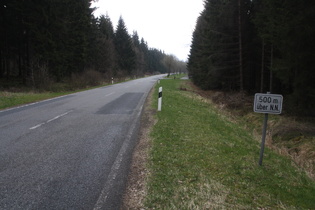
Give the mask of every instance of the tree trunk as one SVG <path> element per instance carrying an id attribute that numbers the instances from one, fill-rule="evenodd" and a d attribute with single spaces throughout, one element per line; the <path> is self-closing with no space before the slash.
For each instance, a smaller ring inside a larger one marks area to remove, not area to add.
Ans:
<path id="1" fill-rule="evenodd" d="M 3 62 L 2 49 L 0 49 L 0 78 L 4 77 L 3 76 Z"/>
<path id="2" fill-rule="evenodd" d="M 271 50 L 270 65 L 270 83 L 269 83 L 270 85 L 269 90 L 271 94 L 273 90 L 272 85 L 273 87 L 273 70 L 272 72 L 273 66 L 273 44 L 271 44 Z"/>
<path id="3" fill-rule="evenodd" d="M 243 80 L 243 61 L 242 50 L 243 52 L 242 47 L 242 27 L 241 10 L 241 0 L 238 0 L 238 4 L 239 14 L 238 21 L 239 25 L 238 23 L 239 35 L 239 58 L 240 74 L 240 90 L 242 93 L 244 88 L 243 85 L 244 81 Z"/>
<path id="4" fill-rule="evenodd" d="M 264 62 L 265 46 L 265 42 L 263 38 L 262 43 L 262 56 L 261 71 L 261 81 L 260 92 L 263 93 L 264 81 Z"/>

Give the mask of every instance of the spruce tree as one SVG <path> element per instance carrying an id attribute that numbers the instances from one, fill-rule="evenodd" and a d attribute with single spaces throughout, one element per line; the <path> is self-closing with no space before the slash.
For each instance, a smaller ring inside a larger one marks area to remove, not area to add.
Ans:
<path id="1" fill-rule="evenodd" d="M 239 47 L 237 17 L 237 2 L 229 1 L 207 0 L 209 1 L 205 1 L 205 9 L 198 20 L 195 32 L 193 36 L 193 42 L 191 52 L 190 59 L 196 58 L 197 60 L 189 60 L 188 66 L 194 81 L 204 89 L 234 89 L 239 87 Z M 192 69 L 195 65 L 196 70 Z"/>
<path id="2" fill-rule="evenodd" d="M 314 75 L 315 65 L 312 61 L 314 57 L 315 45 L 314 39 L 315 33 L 314 25 L 315 13 L 315 3 L 311 1 L 305 0 L 300 1 L 286 0 L 273 1 L 271 0 L 260 1 L 256 0 L 255 2 L 258 6 L 258 11 L 254 22 L 257 29 L 260 39 L 265 41 L 269 49 L 270 59 L 267 65 L 272 73 L 273 83 L 273 88 L 278 92 L 289 95 L 290 101 L 297 109 L 304 110 L 311 110 L 315 103 L 315 99 L 314 95 L 315 91 Z"/>
<path id="3" fill-rule="evenodd" d="M 134 72 L 135 76 L 143 76 L 145 74 L 146 68 L 145 56 L 145 52 L 141 50 L 139 37 L 137 31 L 134 31 L 132 36 L 132 40 L 133 46 L 136 56 L 136 71 Z"/>
<path id="4" fill-rule="evenodd" d="M 115 34 L 115 46 L 117 54 L 117 60 L 119 69 L 125 73 L 127 75 L 131 75 L 132 71 L 135 69 L 136 61 L 135 63 L 136 56 L 135 52 L 132 46 L 132 41 L 130 35 L 129 35 L 123 19 L 124 18 L 120 17 Z"/>
<path id="5" fill-rule="evenodd" d="M 90 55 L 93 59 L 93 65 L 95 69 L 96 70 L 102 73 L 108 78 L 114 77 L 113 76 L 116 63 L 116 54 L 114 42 L 114 31 L 112 23 L 110 18 L 106 15 L 107 16 L 102 16 L 97 20 L 96 27 L 96 35 L 92 49 L 94 53 Z"/>
<path id="6" fill-rule="evenodd" d="M 193 36 L 192 44 L 188 64 L 189 72 L 194 82 L 204 89 L 214 89 L 243 90 L 245 84 L 244 80 L 245 59 L 243 55 L 244 53 L 244 36 L 245 38 L 244 29 L 247 25 L 248 21 L 248 0 L 236 1 L 228 0 L 224 1 L 216 0 L 207 0 L 205 3 L 205 8 L 198 20 Z"/>
<path id="7" fill-rule="evenodd" d="M 197 85 L 205 89 L 207 88 L 207 84 L 208 82 L 206 78 L 207 74 L 206 67 L 207 63 L 206 65 L 203 61 L 206 55 L 204 55 L 205 50 L 204 41 L 206 25 L 205 15 L 206 11 L 204 10 L 201 14 L 197 21 L 196 27 L 194 32 L 193 35 L 191 48 L 187 66 L 188 66 L 189 74 L 191 77 L 193 82 Z"/>

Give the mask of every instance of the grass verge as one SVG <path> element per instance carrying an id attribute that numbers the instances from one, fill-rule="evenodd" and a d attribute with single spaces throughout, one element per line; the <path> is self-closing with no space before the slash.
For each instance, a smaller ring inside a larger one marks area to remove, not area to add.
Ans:
<path id="1" fill-rule="evenodd" d="M 289 157 L 301 168 L 315 181 L 315 121 L 313 116 L 300 116 L 288 111 L 285 107 L 281 115 L 269 115 L 267 135 L 266 142 L 267 146 L 278 152 L 278 153 Z M 190 82 L 187 82 L 186 86 L 182 89 L 196 93 L 201 96 L 212 101 L 221 112 L 223 112 L 231 118 L 243 123 L 247 130 L 254 134 L 261 140 L 262 124 L 264 115 L 255 113 L 253 111 L 253 96 L 244 94 L 237 92 L 207 91 L 203 91 L 195 86 Z"/>
<path id="2" fill-rule="evenodd" d="M 265 149 L 263 167 L 258 166 L 260 144 L 253 135 L 244 128 L 244 124 L 223 114 L 212 104 L 200 96 L 184 90 L 183 80 L 160 80 L 162 81 L 156 88 L 163 86 L 163 102 L 162 111 L 156 114 L 158 121 L 151 134 L 153 139 L 149 160 L 149 168 L 150 174 L 148 184 L 148 190 L 145 204 L 146 208 L 155 209 L 216 209 L 232 208 L 243 209 L 261 208 L 274 209 L 315 209 L 315 184 L 303 171 L 298 169 L 288 157 L 282 156 L 270 149 Z M 157 90 L 155 90 L 153 106 L 157 105 Z"/>
<path id="3" fill-rule="evenodd" d="M 105 86 L 110 85 L 110 83 L 104 83 L 100 85 L 90 85 L 92 86 L 84 85 L 80 85 L 72 84 L 71 87 L 67 84 L 61 84 L 55 83 L 53 87 L 53 91 L 39 91 L 41 90 L 34 91 L 31 89 L 23 86 L 19 87 L 20 86 L 5 89 L 3 90 L 0 89 L 0 110 L 3 109 L 17 106 L 35 102 L 56 97 L 65 95 L 73 93 L 87 90 Z M 130 78 L 126 78 L 115 82 L 118 83 L 125 82 L 131 80 Z"/>
<path id="4" fill-rule="evenodd" d="M 47 92 L 43 93 L 27 92 L 20 92 L 16 93 L 14 92 L 0 91 L 0 109 L 4 109 L 10 107 L 12 107 L 25 104 L 39 101 L 47 99 L 64 95 L 72 93 L 70 92 Z"/>

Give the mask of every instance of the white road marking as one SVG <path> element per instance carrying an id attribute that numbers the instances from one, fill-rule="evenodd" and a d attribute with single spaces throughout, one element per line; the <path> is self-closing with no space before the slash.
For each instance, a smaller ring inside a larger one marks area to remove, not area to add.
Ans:
<path id="1" fill-rule="evenodd" d="M 68 114 L 74 110 L 71 110 L 67 112 L 57 116 L 51 119 L 46 121 L 47 122 L 41 123 L 30 128 L 29 129 L 31 130 L 41 127 L 41 126 L 51 122 L 58 119 L 59 118 L 64 116 Z"/>
<path id="2" fill-rule="evenodd" d="M 142 112 L 143 106 L 142 104 L 137 111 L 134 122 L 131 125 L 128 131 L 122 146 L 111 168 L 106 182 L 103 189 L 102 190 L 95 205 L 94 206 L 93 210 L 99 210 L 104 209 L 104 204 L 105 206 L 109 193 L 110 189 L 113 188 L 115 180 L 118 174 L 118 173 L 123 161 L 125 153 L 127 152 L 128 147 L 130 147 L 132 135 L 135 130 L 137 123 L 136 123 L 139 119 Z"/>
<path id="3" fill-rule="evenodd" d="M 30 128 L 30 130 L 36 129 L 37 128 L 45 124 L 46 123 L 42 123 L 40 124 L 39 124 L 35 126 Z"/>
<path id="4" fill-rule="evenodd" d="M 104 96 L 106 97 L 111 95 L 115 93 L 116 92 L 111 92 L 113 93 L 110 93 Z"/>

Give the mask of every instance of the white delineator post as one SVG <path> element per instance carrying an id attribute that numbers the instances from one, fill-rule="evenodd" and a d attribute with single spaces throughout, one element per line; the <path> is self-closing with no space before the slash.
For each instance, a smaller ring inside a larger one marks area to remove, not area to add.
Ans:
<path id="1" fill-rule="evenodd" d="M 158 102 L 158 111 L 161 111 L 162 103 L 162 87 L 159 87 L 159 91 Z"/>

